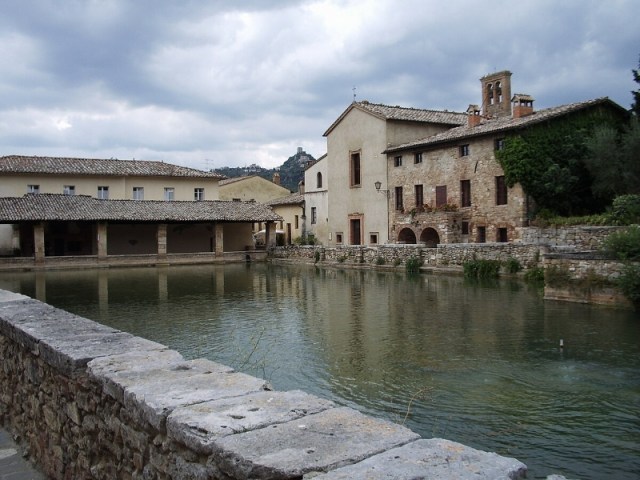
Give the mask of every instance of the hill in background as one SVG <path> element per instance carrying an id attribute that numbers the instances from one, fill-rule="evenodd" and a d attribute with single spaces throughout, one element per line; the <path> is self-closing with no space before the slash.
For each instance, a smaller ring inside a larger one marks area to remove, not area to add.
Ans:
<path id="1" fill-rule="evenodd" d="M 253 164 L 246 167 L 226 167 L 216 168 L 214 172 L 224 175 L 229 178 L 233 178 L 254 175 L 260 176 L 270 181 L 273 181 L 273 176 L 276 172 L 280 174 L 280 184 L 286 188 L 293 192 L 297 192 L 299 183 L 304 180 L 304 170 L 309 163 L 316 160 L 313 156 L 305 152 L 302 147 L 298 147 L 297 153 L 289 158 L 279 167 L 271 169 L 266 169 L 257 165 Z"/>

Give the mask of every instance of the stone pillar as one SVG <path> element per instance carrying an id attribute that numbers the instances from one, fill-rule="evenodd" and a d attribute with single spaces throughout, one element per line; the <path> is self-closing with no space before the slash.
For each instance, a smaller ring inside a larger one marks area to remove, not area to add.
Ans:
<path id="1" fill-rule="evenodd" d="M 97 226 L 97 250 L 98 260 L 105 260 L 108 254 L 107 249 L 107 232 L 108 230 L 106 222 L 99 222 Z"/>
<path id="2" fill-rule="evenodd" d="M 20 251 L 20 225 L 18 224 L 13 224 L 12 227 L 12 250 L 14 254 Z"/>
<path id="3" fill-rule="evenodd" d="M 267 222 L 266 226 L 265 239 L 265 244 L 267 249 L 275 248 L 276 244 L 276 222 Z"/>
<path id="4" fill-rule="evenodd" d="M 166 257 L 167 253 L 167 224 L 157 224 L 157 249 L 158 257 Z"/>
<path id="5" fill-rule="evenodd" d="M 44 264 L 45 260 L 45 244 L 44 223 L 40 222 L 33 225 L 34 239 L 34 256 L 36 264 Z"/>
<path id="6" fill-rule="evenodd" d="M 223 224 L 217 222 L 214 224 L 215 240 L 215 256 L 223 256 L 224 249 L 224 245 Z"/>

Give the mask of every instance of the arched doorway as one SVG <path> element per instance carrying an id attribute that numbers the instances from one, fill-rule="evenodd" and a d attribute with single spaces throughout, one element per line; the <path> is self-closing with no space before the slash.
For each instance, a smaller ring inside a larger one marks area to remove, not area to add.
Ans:
<path id="1" fill-rule="evenodd" d="M 435 248 L 440 242 L 439 236 L 436 230 L 432 228 L 427 228 L 422 231 L 420 238 L 420 242 L 424 243 L 427 248 Z"/>
<path id="2" fill-rule="evenodd" d="M 398 235 L 398 239 L 399 243 L 412 244 L 416 244 L 416 237 L 414 232 L 409 228 L 405 228 L 400 231 Z"/>

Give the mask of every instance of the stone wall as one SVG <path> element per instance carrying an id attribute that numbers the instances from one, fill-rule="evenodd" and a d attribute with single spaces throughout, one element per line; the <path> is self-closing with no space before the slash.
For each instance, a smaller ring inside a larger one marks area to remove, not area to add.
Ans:
<path id="1" fill-rule="evenodd" d="M 228 367 L 203 359 L 188 361 L 167 347 L 110 328 L 23 296 L 0 290 L 0 424 L 11 431 L 49 479 L 262 479 L 315 478 L 319 480 L 362 478 L 446 478 L 513 479 L 525 477 L 527 467 L 517 460 L 483 452 L 442 439 L 423 439 L 403 426 L 373 418 L 300 391 L 274 392 L 264 380 L 233 371 Z"/>
<path id="2" fill-rule="evenodd" d="M 620 275 L 625 264 L 597 253 L 557 253 L 545 255 L 543 262 L 545 273 L 544 299 L 558 300 L 614 306 L 624 308 L 633 308 L 632 304 L 615 286 L 615 282 Z"/>
<path id="3" fill-rule="evenodd" d="M 534 227 L 522 227 L 520 234 L 522 243 L 546 245 L 555 248 L 573 249 L 578 251 L 583 250 L 598 250 L 602 245 L 604 240 L 608 235 L 626 227 L 604 226 L 574 226 L 570 227 L 548 227 L 544 228 Z"/>
<path id="4" fill-rule="evenodd" d="M 408 258 L 415 257 L 422 259 L 424 267 L 457 267 L 461 269 L 465 262 L 476 259 L 480 259 L 506 261 L 511 258 L 517 259 L 525 268 L 537 266 L 548 249 L 543 245 L 527 245 L 519 243 L 493 243 L 465 244 L 442 244 L 434 248 L 427 248 L 421 245 L 395 244 L 372 246 L 349 246 L 333 247 L 311 246 L 294 246 L 280 247 L 274 250 L 272 258 L 281 260 L 290 259 L 309 263 L 313 262 L 332 263 L 355 266 L 375 265 L 396 266 L 404 264 Z"/>

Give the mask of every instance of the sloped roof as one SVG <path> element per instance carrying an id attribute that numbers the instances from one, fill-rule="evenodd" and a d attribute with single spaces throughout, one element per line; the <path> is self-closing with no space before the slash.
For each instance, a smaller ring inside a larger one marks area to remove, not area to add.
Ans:
<path id="1" fill-rule="evenodd" d="M 262 203 L 230 201 L 151 201 L 129 200 L 103 200 L 81 195 L 41 194 L 27 194 L 21 197 L 0 197 L 0 223 L 13 223 L 29 221 L 94 221 L 173 222 L 210 222 L 214 221 L 237 222 L 262 222 L 283 220 L 270 207 Z"/>
<path id="2" fill-rule="evenodd" d="M 270 206 L 291 205 L 301 205 L 304 201 L 304 195 L 299 193 L 295 193 L 288 196 L 268 201 L 266 204 Z"/>
<path id="3" fill-rule="evenodd" d="M 355 108 L 373 115 L 384 120 L 390 120 L 416 122 L 455 126 L 464 124 L 467 120 L 465 113 L 446 111 L 420 109 L 371 103 L 367 101 L 352 102 L 350 105 L 327 130 L 322 136 L 326 136 L 337 126 L 348 113 Z"/>
<path id="4" fill-rule="evenodd" d="M 0 157 L 0 173 L 21 173 L 44 174 L 120 176 L 147 176 L 212 178 L 223 179 L 227 177 L 218 173 L 204 171 L 157 161 L 102 159 L 27 156 L 12 155 Z"/>
<path id="5" fill-rule="evenodd" d="M 387 148 L 383 153 L 391 153 L 424 147 L 496 133 L 521 129 L 575 112 L 596 106 L 605 105 L 617 109 L 626 114 L 626 110 L 606 97 L 553 107 L 537 111 L 529 115 L 520 118 L 506 117 L 497 117 L 489 119 L 483 119 L 479 125 L 471 127 L 466 124 L 416 141 Z"/>

